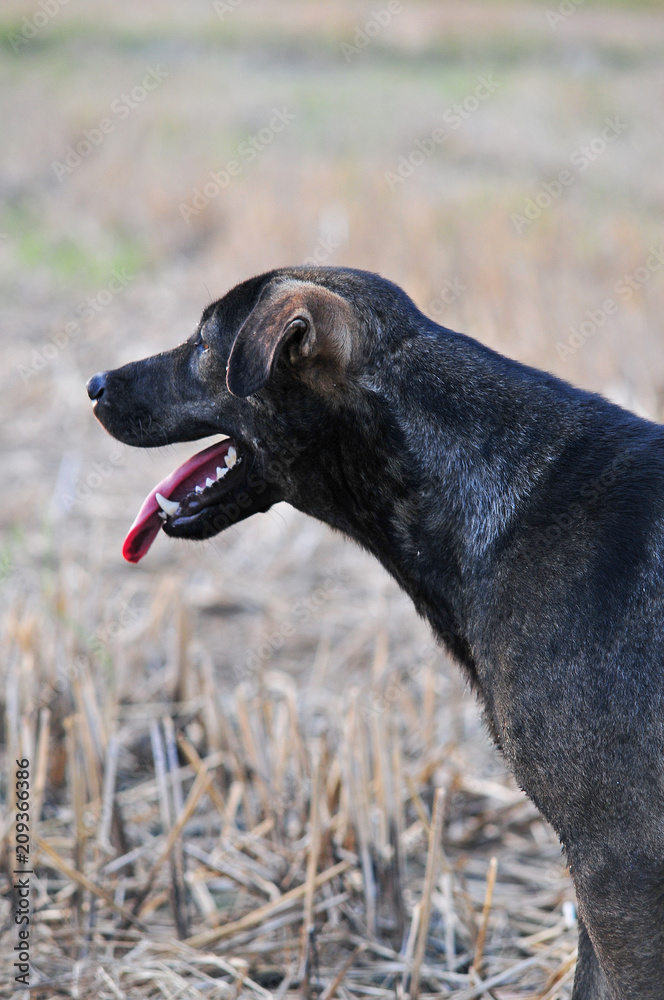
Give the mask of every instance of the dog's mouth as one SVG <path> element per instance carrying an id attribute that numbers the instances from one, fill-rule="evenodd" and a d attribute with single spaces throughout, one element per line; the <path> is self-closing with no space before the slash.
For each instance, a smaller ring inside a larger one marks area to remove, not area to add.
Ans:
<path id="1" fill-rule="evenodd" d="M 162 527 L 169 536 L 201 540 L 210 537 L 254 513 L 267 510 L 277 498 L 265 478 L 257 469 L 256 458 L 248 448 L 227 438 L 194 455 L 154 487 L 145 500 L 125 539 L 122 550 L 124 558 L 130 562 L 136 563 L 144 558 Z"/>

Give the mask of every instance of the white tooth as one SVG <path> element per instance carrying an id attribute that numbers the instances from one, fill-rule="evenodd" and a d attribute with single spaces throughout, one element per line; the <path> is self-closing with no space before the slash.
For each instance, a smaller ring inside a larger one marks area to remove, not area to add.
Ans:
<path id="1" fill-rule="evenodd" d="M 219 467 L 217 467 L 216 472 L 217 476 L 217 480 L 222 478 L 228 473 L 229 469 L 225 467 L 223 469 Z"/>
<path id="2" fill-rule="evenodd" d="M 235 447 L 230 446 L 227 453 L 225 457 L 225 462 L 226 466 L 230 469 L 234 466 L 237 460 L 237 453 Z"/>
<path id="3" fill-rule="evenodd" d="M 214 485 L 214 482 L 209 476 L 206 480 L 206 487 L 210 487 Z"/>
<path id="4" fill-rule="evenodd" d="M 198 485 L 196 485 L 195 490 L 196 493 L 203 493 L 204 489 L 202 486 Z"/>
<path id="5" fill-rule="evenodd" d="M 165 498 L 160 493 L 156 493 L 155 498 L 161 508 L 167 515 L 171 516 L 175 514 L 179 508 L 179 503 Z"/>
<path id="6" fill-rule="evenodd" d="M 168 520 L 168 516 L 165 511 L 161 510 L 158 512 L 158 516 L 164 521 Z"/>

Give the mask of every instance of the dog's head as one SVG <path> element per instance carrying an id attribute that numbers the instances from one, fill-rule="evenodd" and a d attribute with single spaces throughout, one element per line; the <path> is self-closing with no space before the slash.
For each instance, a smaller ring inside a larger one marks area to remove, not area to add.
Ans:
<path id="1" fill-rule="evenodd" d="M 205 310 L 195 333 L 174 350 L 91 377 L 87 387 L 97 418 L 113 436 L 130 445 L 149 447 L 221 434 L 228 437 L 196 454 L 150 492 L 128 535 L 122 553 L 134 563 L 145 555 L 161 527 L 170 536 L 204 540 L 281 499 L 349 531 L 343 505 L 371 507 L 372 471 L 370 457 L 358 466 L 357 453 L 361 437 L 389 434 L 380 415 L 381 403 L 373 375 L 394 337 L 400 339 L 415 308 L 403 291 L 374 274 L 337 268 L 289 268 L 246 280 Z M 398 333 L 384 320 L 396 314 L 403 318 Z M 371 447 L 361 449 L 371 456 Z"/>

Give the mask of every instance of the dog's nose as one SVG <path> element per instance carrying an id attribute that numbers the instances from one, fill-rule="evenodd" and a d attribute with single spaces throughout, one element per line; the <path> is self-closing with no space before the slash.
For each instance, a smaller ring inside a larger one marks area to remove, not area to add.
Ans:
<path id="1" fill-rule="evenodd" d="M 87 383 L 87 391 L 89 398 L 93 401 L 100 399 L 104 392 L 106 387 L 107 372 L 101 372 L 92 376 Z"/>

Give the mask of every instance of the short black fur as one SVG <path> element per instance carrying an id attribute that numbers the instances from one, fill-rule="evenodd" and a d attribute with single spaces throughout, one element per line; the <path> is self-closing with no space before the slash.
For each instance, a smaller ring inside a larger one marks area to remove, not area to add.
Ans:
<path id="1" fill-rule="evenodd" d="M 664 990 L 664 430 L 601 398 L 507 358 L 426 318 L 400 288 L 372 273 L 336 268 L 283 268 L 242 283 L 206 310 L 196 334 L 173 351 L 93 377 L 89 385 L 98 418 L 116 438 L 144 448 L 224 432 L 251 455 L 264 506 L 281 499 L 351 536 L 383 562 L 463 667 L 482 703 L 490 731 L 520 784 L 562 838 L 577 893 L 581 926 L 574 1000 L 663 1000 Z M 227 367 L 238 333 L 252 317 L 277 344 L 277 360 L 257 392 L 245 399 L 227 389 Z M 229 522 L 212 516 L 187 536 L 206 537 Z M 176 518 L 165 525 L 167 534 L 185 535 Z"/>

